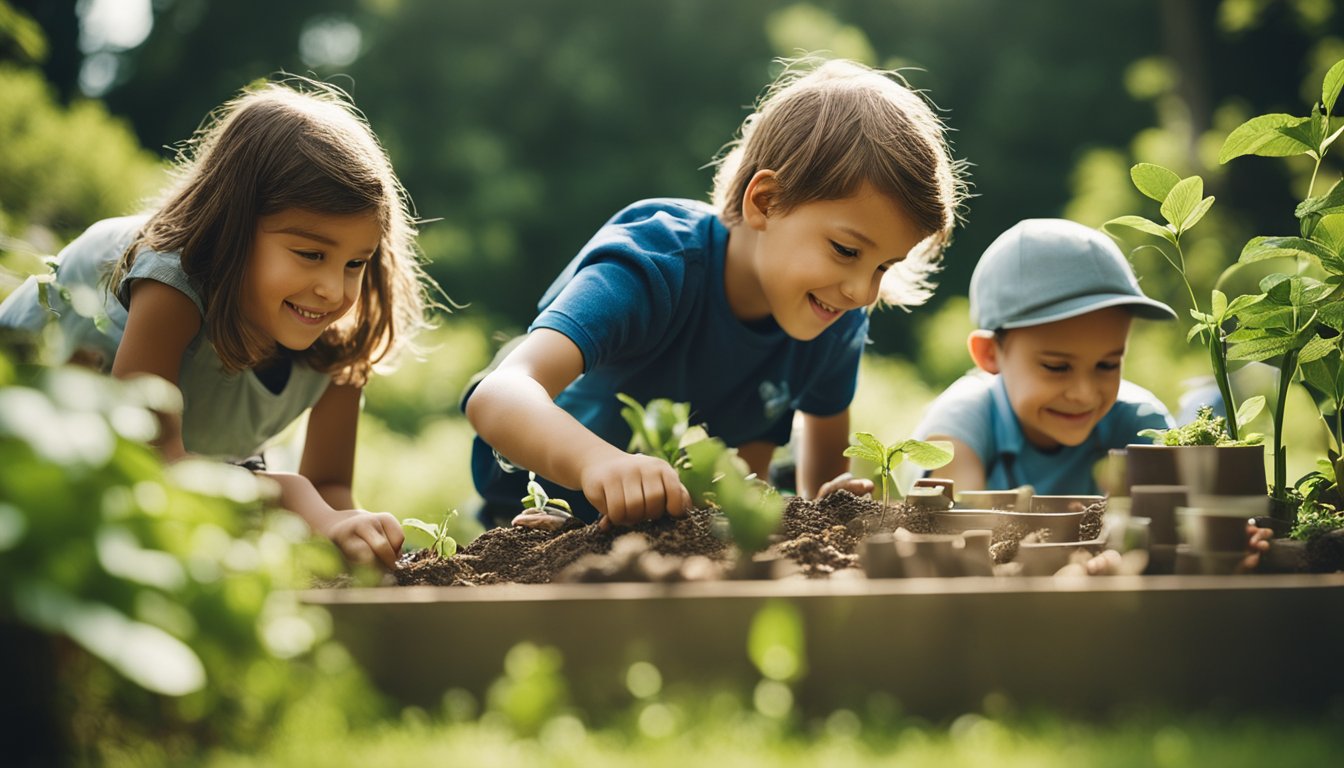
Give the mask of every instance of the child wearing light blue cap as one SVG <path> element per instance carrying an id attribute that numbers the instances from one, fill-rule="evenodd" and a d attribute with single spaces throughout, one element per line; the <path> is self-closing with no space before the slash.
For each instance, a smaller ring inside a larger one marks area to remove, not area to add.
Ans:
<path id="1" fill-rule="evenodd" d="M 1062 219 L 1031 219 L 1020 222 L 995 239 L 978 262 L 970 286 L 971 315 L 978 328 L 970 334 L 967 345 L 978 370 L 961 378 L 934 400 L 915 432 L 915 438 L 949 440 L 955 447 L 955 460 L 938 471 L 962 489 L 1006 489 L 1029 484 L 1040 494 L 1097 494 L 1093 467 L 1109 450 L 1139 441 L 1140 430 L 1175 426 L 1165 406 L 1150 392 L 1122 378 L 1121 369 L 1132 318 L 1176 319 L 1171 307 L 1145 296 L 1123 254 L 1107 236 L 1091 228 Z"/>

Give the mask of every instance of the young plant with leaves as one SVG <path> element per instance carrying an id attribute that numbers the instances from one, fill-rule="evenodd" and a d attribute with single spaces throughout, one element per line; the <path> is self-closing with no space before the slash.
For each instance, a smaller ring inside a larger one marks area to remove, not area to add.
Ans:
<path id="1" fill-rule="evenodd" d="M 561 529 L 573 518 L 572 509 L 565 499 L 550 497 L 541 484 L 536 479 L 535 472 L 529 472 L 528 493 L 520 500 L 523 506 L 522 512 L 513 518 L 512 525 L 542 530 L 553 531 Z"/>
<path id="2" fill-rule="evenodd" d="M 1193 175 L 1183 179 L 1173 171 L 1155 164 L 1141 163 L 1131 167 L 1131 179 L 1139 192 L 1160 203 L 1160 212 L 1166 223 L 1161 224 L 1141 216 L 1125 215 L 1106 222 L 1102 228 L 1117 238 L 1128 230 L 1160 238 L 1166 246 L 1145 245 L 1136 250 L 1153 247 L 1177 271 L 1189 294 L 1191 305 L 1190 314 L 1196 321 L 1187 335 L 1188 342 L 1199 338 L 1206 347 L 1214 379 L 1229 413 L 1236 410 L 1227 365 L 1225 326 L 1236 317 L 1240 309 L 1254 301 L 1254 297 L 1238 297 L 1231 301 L 1219 289 L 1212 290 L 1208 313 L 1202 310 L 1189 279 L 1182 239 L 1210 210 L 1215 197 L 1203 195 L 1204 183 L 1201 177 Z M 1239 439 L 1238 424 L 1234 421 L 1226 426 L 1232 441 Z"/>
<path id="3" fill-rule="evenodd" d="M 437 524 L 431 523 L 415 518 L 407 518 L 402 520 L 403 526 L 427 534 L 430 538 L 431 542 L 428 548 L 442 559 L 449 559 L 456 554 L 458 547 L 456 539 L 449 534 L 448 522 L 458 514 L 458 510 L 454 509 L 446 513 L 443 520 Z"/>
<path id="4" fill-rule="evenodd" d="M 621 416 L 631 428 L 632 436 L 627 451 L 662 458 L 675 468 L 680 468 L 686 460 L 684 450 L 687 445 L 704 439 L 708 436 L 703 427 L 690 425 L 690 403 L 680 403 L 662 398 L 652 400 L 645 406 L 624 393 L 617 393 L 616 397 L 625 406 L 621 411 Z"/>
<path id="5" fill-rule="evenodd" d="M 1146 429 L 1139 432 L 1139 436 L 1151 438 L 1156 445 L 1175 446 L 1253 446 L 1263 443 L 1263 435 L 1258 433 L 1245 433 L 1238 439 L 1232 439 L 1225 416 L 1215 416 L 1212 406 L 1199 406 L 1195 421 L 1170 429 Z M 1243 402 L 1236 416 L 1237 426 L 1243 428 L 1261 412 L 1265 403 L 1264 396 L 1255 396 Z"/>
<path id="6" fill-rule="evenodd" d="M 842 455 L 871 463 L 874 468 L 874 481 L 880 484 L 882 496 L 883 518 L 890 501 L 890 488 L 898 485 L 894 471 L 899 465 L 908 460 L 926 469 L 936 469 L 949 463 L 954 456 L 952 443 L 945 441 L 934 441 L 928 442 L 909 439 L 887 446 L 870 433 L 858 432 L 853 435 L 858 444 L 847 447 Z M 902 495 L 905 491 L 897 486 L 897 492 Z"/>
<path id="7" fill-rule="evenodd" d="M 1279 258 L 1294 264 L 1293 272 L 1270 274 L 1260 282 L 1261 293 L 1239 312 L 1240 328 L 1228 337 L 1230 360 L 1275 360 L 1281 372 L 1275 411 L 1275 474 L 1272 496 L 1288 501 L 1285 453 L 1281 435 L 1287 391 L 1294 380 L 1301 380 L 1310 392 L 1334 444 L 1331 462 L 1337 461 L 1344 430 L 1339 413 L 1344 381 L 1341 377 L 1341 334 L 1344 330 L 1344 189 L 1338 180 L 1324 195 L 1314 195 L 1324 157 L 1344 129 L 1344 125 L 1332 129 L 1332 114 L 1344 83 L 1344 60 L 1331 67 L 1322 83 L 1321 98 L 1305 118 L 1280 113 L 1258 116 L 1242 124 L 1227 137 L 1219 156 L 1222 163 L 1246 155 L 1281 157 L 1307 155 L 1315 161 L 1306 199 L 1295 208 L 1299 231 L 1297 236 L 1255 237 L 1246 244 L 1238 260 L 1244 264 Z"/>

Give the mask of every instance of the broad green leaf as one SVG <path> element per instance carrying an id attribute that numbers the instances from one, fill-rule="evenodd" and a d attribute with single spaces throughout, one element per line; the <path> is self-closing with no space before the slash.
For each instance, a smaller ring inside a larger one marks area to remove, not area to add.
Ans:
<path id="1" fill-rule="evenodd" d="M 1295 207 L 1295 217 L 1300 218 L 1313 214 L 1321 216 L 1344 212 L 1344 185 L 1337 182 L 1326 194 L 1308 198 Z"/>
<path id="2" fill-rule="evenodd" d="M 1140 163 L 1133 166 L 1130 172 L 1131 178 L 1137 189 L 1146 196 L 1160 203 L 1164 201 L 1170 191 L 1181 179 L 1176 173 L 1162 166 L 1148 163 Z"/>
<path id="3" fill-rule="evenodd" d="M 1103 229 L 1118 237 L 1117 229 L 1124 229 L 1135 230 L 1147 234 L 1158 236 L 1172 243 L 1176 242 L 1176 235 L 1171 229 L 1142 217 L 1133 215 L 1127 215 L 1110 220 L 1103 225 Z"/>
<path id="4" fill-rule="evenodd" d="M 1183 179 L 1172 188 L 1160 209 L 1163 216 L 1175 230 L 1178 235 L 1183 231 L 1183 224 L 1192 214 L 1203 198 L 1203 180 L 1198 176 L 1193 176 Z"/>
<path id="5" fill-rule="evenodd" d="M 1283 336 L 1236 344 L 1230 347 L 1227 354 L 1227 360 L 1233 360 L 1262 361 L 1279 356 L 1295 348 L 1297 342 L 1293 336 Z"/>
<path id="6" fill-rule="evenodd" d="M 1185 232 L 1190 229 L 1201 220 L 1210 209 L 1215 199 L 1213 196 L 1208 196 L 1199 202 L 1183 223 L 1180 229 Z"/>
<path id="7" fill-rule="evenodd" d="M 1202 337 L 1207 328 L 1208 327 L 1201 323 L 1200 324 L 1196 324 L 1191 327 L 1187 334 L 1186 340 L 1188 344 L 1197 337 Z"/>
<path id="8" fill-rule="evenodd" d="M 1250 423 L 1263 409 L 1266 402 L 1265 397 L 1261 395 L 1257 395 L 1247 399 L 1238 407 L 1236 415 L 1236 423 L 1239 428 L 1243 427 Z"/>
<path id="9" fill-rule="evenodd" d="M 948 441 L 931 441 L 907 440 L 903 445 L 903 452 L 910 461 L 926 469 L 936 469 L 945 465 L 952 461 L 954 454 L 952 443 Z"/>
<path id="10" fill-rule="evenodd" d="M 885 455 L 881 453 L 875 453 L 869 448 L 865 446 L 849 446 L 844 450 L 842 455 L 846 457 L 859 459 L 871 463 L 880 469 L 883 464 L 885 459 Z"/>
<path id="11" fill-rule="evenodd" d="M 1226 294 L 1219 290 L 1213 289 L 1211 293 L 1211 314 L 1215 321 L 1221 321 L 1225 314 L 1228 306 L 1228 300 Z"/>
<path id="12" fill-rule="evenodd" d="M 1324 357 L 1332 352 L 1336 348 L 1332 341 L 1323 338 L 1316 334 L 1299 352 L 1298 363 L 1301 365 L 1315 361 Z"/>
<path id="13" fill-rule="evenodd" d="M 1233 299 L 1228 305 L 1225 311 L 1225 316 L 1230 317 L 1238 317 L 1242 311 L 1259 303 L 1264 298 L 1263 294 L 1242 294 Z"/>
<path id="14" fill-rule="evenodd" d="M 1324 106 L 1327 114 L 1332 112 L 1341 88 L 1344 84 L 1344 59 L 1333 65 L 1327 73 L 1323 81 L 1321 102 Z"/>
<path id="15" fill-rule="evenodd" d="M 408 528 L 425 533 L 433 539 L 437 538 L 439 534 L 439 526 L 416 518 L 406 518 L 401 520 L 401 523 L 404 528 Z"/>
<path id="16" fill-rule="evenodd" d="M 1313 147 L 1281 133 L 1279 129 L 1308 122 L 1310 118 L 1299 117 L 1277 113 L 1255 117 L 1240 125 L 1229 134 L 1220 151 L 1219 162 L 1225 163 L 1234 158 L 1248 154 L 1278 157 L 1298 155 L 1313 151 Z"/>
<path id="17" fill-rule="evenodd" d="M 1300 124 L 1285 126 L 1278 129 L 1280 134 L 1309 148 L 1307 152 L 1293 154 L 1306 154 L 1315 157 L 1319 151 L 1319 147 L 1324 138 L 1324 134 L 1320 124 L 1316 119 L 1309 118 Z"/>
<path id="18" fill-rule="evenodd" d="M 1305 256 L 1319 261 L 1334 258 L 1335 254 L 1317 242 L 1299 237 L 1256 237 L 1249 240 L 1239 256 L 1240 263 L 1248 263 L 1275 258 L 1294 258 Z"/>
<path id="19" fill-rule="evenodd" d="M 1336 214 L 1322 216 L 1310 238 L 1337 256 L 1344 252 L 1344 215 Z"/>

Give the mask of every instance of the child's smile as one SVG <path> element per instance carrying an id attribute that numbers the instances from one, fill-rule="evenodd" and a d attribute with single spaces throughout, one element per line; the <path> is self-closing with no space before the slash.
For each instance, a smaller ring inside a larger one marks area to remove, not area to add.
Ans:
<path id="1" fill-rule="evenodd" d="M 1121 380 L 1121 367 L 1132 315 L 1126 307 L 1112 307 L 1049 323 L 1006 331 L 996 346 L 997 373 L 1002 374 L 1010 402 L 1028 441 L 1039 448 L 1049 449 L 1082 444 L 1115 403 Z"/>
<path id="2" fill-rule="evenodd" d="M 367 264 L 377 251 L 382 232 L 378 217 L 372 212 L 347 215 L 324 215 L 293 208 L 260 218 L 244 279 L 243 315 L 276 343 L 295 351 L 311 346 L 326 328 L 346 314 L 359 297 Z"/>
<path id="3" fill-rule="evenodd" d="M 883 278 L 889 268 L 906 257 L 926 236 L 896 202 L 866 182 L 850 197 L 805 203 L 785 212 L 770 212 L 770 206 L 777 189 L 772 171 L 761 171 L 748 187 L 743 222 L 731 230 L 724 284 L 734 315 L 747 322 L 771 316 L 790 337 L 804 341 L 814 339 L 846 312 L 876 303 Z"/>

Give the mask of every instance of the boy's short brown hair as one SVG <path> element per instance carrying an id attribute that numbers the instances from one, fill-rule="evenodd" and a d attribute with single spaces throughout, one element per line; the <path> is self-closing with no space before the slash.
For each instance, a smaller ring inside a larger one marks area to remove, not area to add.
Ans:
<path id="1" fill-rule="evenodd" d="M 942 249 L 948 244 L 964 191 L 961 163 L 953 160 L 945 136 L 945 127 L 928 102 L 895 73 L 877 70 L 850 61 L 832 60 L 813 67 L 814 60 L 787 61 L 784 73 L 772 84 L 718 163 L 712 196 L 725 225 L 741 223 L 743 198 L 748 183 L 760 169 L 774 170 L 780 189 L 776 202 L 781 213 L 813 201 L 839 199 L 852 195 L 864 181 L 871 183 L 901 206 L 928 237 L 884 279 L 879 300 L 902 306 L 921 305 L 932 293 L 931 275 L 937 271 Z"/>

